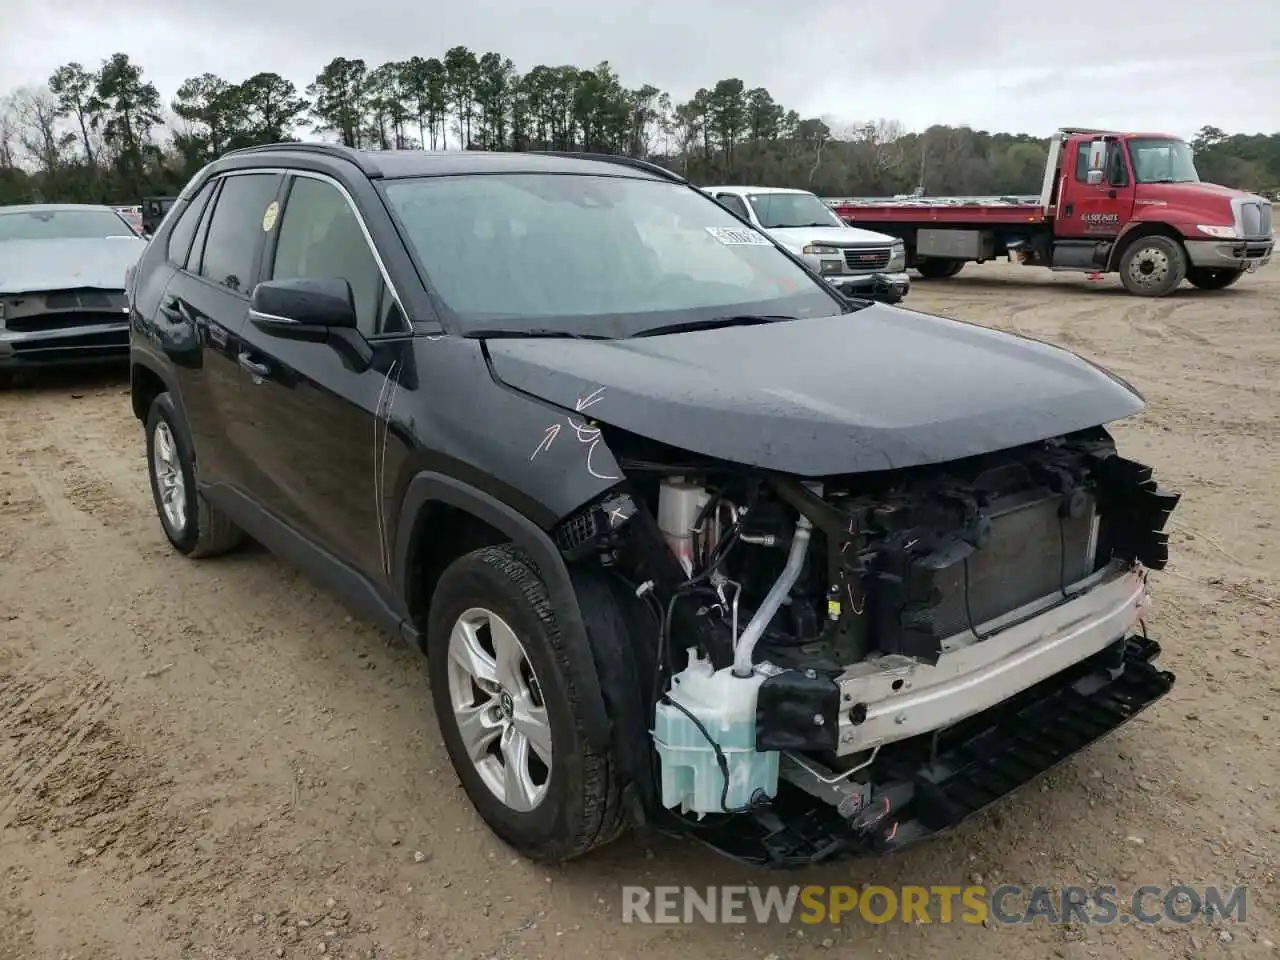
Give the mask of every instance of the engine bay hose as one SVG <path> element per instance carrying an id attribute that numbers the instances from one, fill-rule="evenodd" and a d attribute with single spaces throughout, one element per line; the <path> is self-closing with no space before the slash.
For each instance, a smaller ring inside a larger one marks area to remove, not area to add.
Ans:
<path id="1" fill-rule="evenodd" d="M 752 658 L 755 646 L 796 583 L 802 571 L 813 525 L 803 513 L 797 521 L 786 564 L 783 570 L 739 638 L 734 651 L 733 675 L 744 679 L 750 677 L 754 671 Z"/>

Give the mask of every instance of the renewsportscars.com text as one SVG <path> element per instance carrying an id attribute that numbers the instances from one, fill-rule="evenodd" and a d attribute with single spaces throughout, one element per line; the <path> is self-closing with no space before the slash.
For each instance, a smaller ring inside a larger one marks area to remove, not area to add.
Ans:
<path id="1" fill-rule="evenodd" d="M 882 886 L 738 886 L 700 888 L 673 886 L 623 886 L 622 891 L 623 923 L 667 924 L 710 923 L 839 923 L 847 919 L 872 923 L 985 924 L 1075 923 L 1092 925 L 1215 922 L 1223 920 L 1245 921 L 1246 889 L 1238 888 L 1145 885 L 1122 897 L 1115 886 L 1020 887 L 1012 884 L 989 888 L 980 885 Z"/>

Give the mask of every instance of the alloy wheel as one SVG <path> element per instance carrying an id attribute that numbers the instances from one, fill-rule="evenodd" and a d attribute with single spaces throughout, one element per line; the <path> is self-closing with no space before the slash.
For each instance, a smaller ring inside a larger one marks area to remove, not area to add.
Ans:
<path id="1" fill-rule="evenodd" d="M 187 493 L 176 441 L 169 425 L 162 420 L 156 424 L 153 437 L 152 467 L 159 495 L 161 510 L 171 529 L 179 532 L 185 529 L 187 513 Z"/>
<path id="2" fill-rule="evenodd" d="M 524 647 L 509 624 L 493 612 L 480 607 L 468 609 L 457 618 L 449 637 L 448 680 L 450 702 L 465 752 L 488 789 L 509 808 L 521 812 L 533 811 L 547 795 L 551 772 L 552 740 L 550 723 L 540 687 Z"/>

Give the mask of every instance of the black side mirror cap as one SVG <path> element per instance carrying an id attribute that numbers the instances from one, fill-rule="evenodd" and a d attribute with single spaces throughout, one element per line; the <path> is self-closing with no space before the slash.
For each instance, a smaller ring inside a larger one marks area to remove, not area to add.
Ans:
<path id="1" fill-rule="evenodd" d="M 283 339 L 326 344 L 338 353 L 346 366 L 356 372 L 367 370 L 373 361 L 373 349 L 359 330 L 353 295 L 349 283 L 342 279 L 291 279 L 261 282 L 255 287 L 250 300 L 249 319 L 258 329 Z"/>
<path id="2" fill-rule="evenodd" d="M 250 305 L 250 316 L 258 325 L 276 327 L 282 324 L 299 324 L 318 327 L 356 329 L 357 317 L 353 294 L 348 282 L 342 278 L 267 280 L 257 284 L 252 293 Z"/>

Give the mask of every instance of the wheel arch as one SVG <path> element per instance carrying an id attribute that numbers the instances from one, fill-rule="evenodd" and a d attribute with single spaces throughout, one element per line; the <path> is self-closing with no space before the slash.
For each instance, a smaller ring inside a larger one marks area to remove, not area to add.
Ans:
<path id="1" fill-rule="evenodd" d="M 145 424 L 152 403 L 159 394 L 167 392 L 171 395 L 174 405 L 186 419 L 181 395 L 173 379 L 161 370 L 158 365 L 142 354 L 134 352 L 130 359 L 130 384 L 131 406 L 136 419 Z"/>
<path id="2" fill-rule="evenodd" d="M 393 585 L 403 599 L 406 612 L 416 625 L 423 644 L 426 638 L 424 609 L 429 607 L 435 583 L 445 564 L 468 550 L 510 541 L 528 552 L 544 582 L 555 609 L 557 623 L 568 639 L 567 648 L 582 676 L 590 678 L 590 689 L 580 691 L 586 724 L 580 734 L 596 749 L 610 744 L 612 732 L 586 626 L 567 564 L 547 533 L 514 508 L 487 493 L 451 476 L 424 470 L 410 479 L 401 502 L 394 534 Z M 433 549 L 428 538 L 435 541 L 438 531 L 454 539 L 446 549 Z"/>
<path id="3" fill-rule="evenodd" d="M 1164 236 L 1182 245 L 1186 236 L 1169 222 L 1154 220 L 1136 220 L 1127 225 L 1116 238 L 1112 246 L 1104 272 L 1112 272 L 1119 269 L 1121 258 L 1128 247 L 1134 242 L 1150 236 Z"/>

